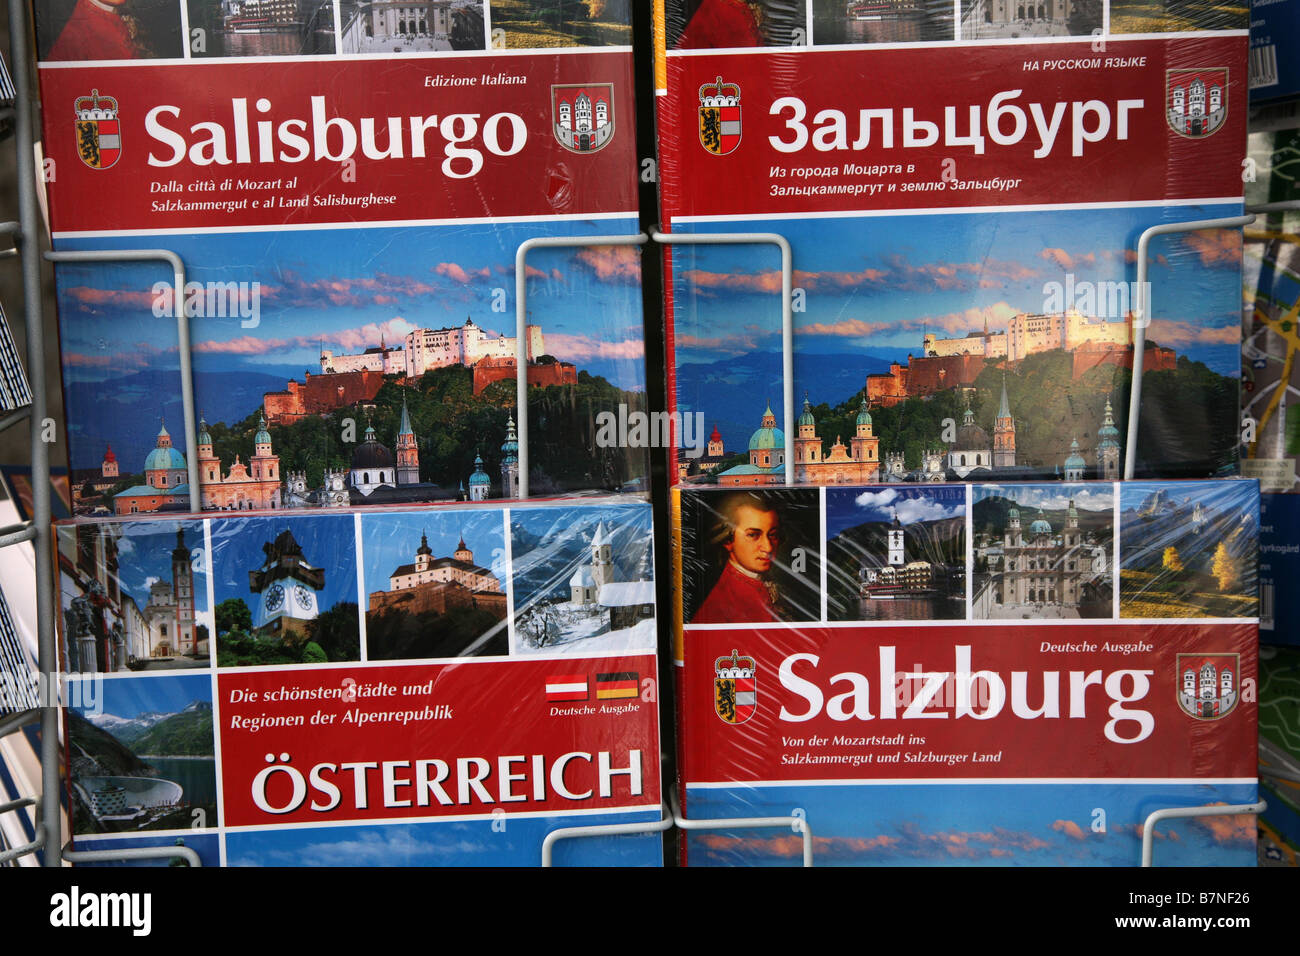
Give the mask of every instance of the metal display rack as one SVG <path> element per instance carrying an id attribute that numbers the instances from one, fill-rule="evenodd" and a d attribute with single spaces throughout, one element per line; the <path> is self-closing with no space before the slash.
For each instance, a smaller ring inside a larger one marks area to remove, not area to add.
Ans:
<path id="1" fill-rule="evenodd" d="M 0 430 L 28 421 L 31 433 L 31 520 L 0 529 L 0 548 L 31 541 L 34 550 L 38 668 L 43 694 L 39 707 L 0 718 L 0 737 L 39 723 L 41 780 L 40 793 L 0 804 L 0 814 L 36 807 L 36 840 L 0 852 L 0 866 L 35 853 L 46 868 L 70 863 L 181 857 L 192 866 L 200 865 L 198 854 L 186 846 L 76 852 L 60 844 L 62 823 L 59 743 L 58 656 L 56 643 L 55 558 L 51 522 L 49 445 L 42 433 L 47 421 L 45 327 L 41 297 L 40 211 L 37 194 L 35 115 L 28 0 L 7 0 L 10 30 L 10 61 L 15 91 L 13 114 L 19 220 L 0 224 L 0 231 L 12 235 L 21 264 L 28 375 L 32 394 L 31 405 L 0 419 Z M 519 446 L 519 499 L 528 498 L 529 481 L 526 337 L 526 257 L 530 249 L 600 245 L 685 244 L 774 244 L 780 249 L 786 482 L 793 481 L 794 387 L 793 379 L 792 252 L 788 239 L 775 233 L 666 233 L 652 227 L 647 234 L 528 239 L 516 250 L 516 394 Z M 169 266 L 175 283 L 173 301 L 177 329 L 191 513 L 202 516 L 189 322 L 184 310 L 185 264 L 175 252 L 163 248 L 113 251 L 49 252 L 44 258 L 52 262 L 156 261 Z M 707 819 L 685 819 L 672 781 L 664 779 L 660 819 L 643 823 L 559 828 L 548 833 L 541 847 L 541 865 L 551 867 L 555 843 L 565 840 L 680 830 L 759 828 L 789 828 L 803 839 L 802 866 L 813 866 L 813 823 L 802 816 Z M 1154 828 L 1162 819 L 1262 812 L 1263 800 L 1251 805 L 1173 808 L 1152 812 L 1143 825 L 1142 866 L 1151 866 Z M 1138 290 L 1145 290 L 1147 245 L 1157 235 L 1202 229 L 1240 227 L 1255 220 L 1250 216 L 1155 226 L 1143 232 L 1137 246 Z M 1132 478 L 1141 395 L 1144 322 L 1137 323 L 1124 478 Z M 1140 320 L 1149 314 L 1150 302 L 1139 299 L 1136 314 Z"/>
<path id="2" fill-rule="evenodd" d="M 31 432 L 31 519 L 18 526 L 0 529 L 0 548 L 30 540 L 35 551 L 35 588 L 39 672 L 43 694 L 40 707 L 0 721 L 0 735 L 40 722 L 41 794 L 0 806 L 0 813 L 36 805 L 36 840 L 0 853 L 0 864 L 37 852 L 44 866 L 56 867 L 62 862 L 59 757 L 59 722 L 57 694 L 49 693 L 58 668 L 55 636 L 54 565 L 51 520 L 49 447 L 42 434 L 47 414 L 45 363 L 45 333 L 41 297 L 41 262 L 39 244 L 41 217 L 36 193 L 34 92 L 31 81 L 30 27 L 26 0 L 8 0 L 10 39 L 10 66 L 14 83 L 13 136 L 16 160 L 19 219 L 2 227 L 13 236 L 21 263 L 28 378 L 33 398 L 28 409 L 5 418 L 0 428 L 28 420 Z"/>

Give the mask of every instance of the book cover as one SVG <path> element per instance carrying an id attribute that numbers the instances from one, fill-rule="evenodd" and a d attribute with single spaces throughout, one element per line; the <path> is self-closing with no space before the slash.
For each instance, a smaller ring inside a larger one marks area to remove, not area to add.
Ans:
<path id="1" fill-rule="evenodd" d="M 763 8 L 764 38 L 783 4 L 702 3 L 692 16 L 670 3 L 661 95 L 657 97 L 663 223 L 684 241 L 671 247 L 668 292 L 669 403 L 680 419 L 676 481 L 735 486 L 927 481 L 1118 478 L 1123 472 L 1135 343 L 1142 334 L 1144 377 L 1135 466 L 1137 476 L 1193 478 L 1232 474 L 1238 470 L 1239 426 L 1231 403 L 1241 384 L 1236 348 L 1242 239 L 1236 230 L 1204 230 L 1156 237 L 1150 243 L 1147 275 L 1139 286 L 1136 244 L 1147 228 L 1241 214 L 1246 113 L 1244 11 L 1190 4 L 1162 14 L 1131 5 L 1026 7 L 1022 5 L 814 4 L 810 27 L 790 27 L 803 40 L 695 43 L 692 29 L 707 10 Z M 690 237 L 727 233 L 776 234 L 789 243 L 792 261 L 792 383 L 783 369 L 781 254 L 774 242 L 689 245 Z M 961 83 L 950 81 L 959 55 Z"/>
<path id="2" fill-rule="evenodd" d="M 37 32 L 52 41 L 40 65 L 52 230 L 58 252 L 167 249 L 186 267 L 184 289 L 163 260 L 60 263 L 56 271 L 69 449 L 80 516 L 177 510 L 255 510 L 430 502 L 517 496 L 519 416 L 530 416 L 531 492 L 617 491 L 647 482 L 645 450 L 609 447 L 597 438 L 597 417 L 644 410 L 645 379 L 639 255 L 635 247 L 562 241 L 636 233 L 634 119 L 628 8 L 615 3 L 553 22 L 537 4 L 438 3 L 401 9 L 375 4 L 191 4 L 177 7 L 183 50 L 131 27 L 132 53 L 63 42 L 85 20 L 75 9 L 61 29 L 50 11 Z M 187 423 L 181 403 L 176 309 L 189 319 L 196 420 Z M 523 331 L 517 329 L 516 252 L 527 239 L 561 242 L 527 253 Z M 192 428 L 198 438 L 199 494 L 190 494 L 185 435 Z M 517 354 L 523 351 L 529 408 L 516 408 Z"/>
<path id="3" fill-rule="evenodd" d="M 1181 482 L 978 484 L 916 488 L 680 489 L 675 492 L 681 539 L 677 576 L 681 791 L 687 818 L 719 821 L 716 829 L 688 831 L 683 861 L 693 865 L 798 865 L 803 838 L 783 829 L 726 829 L 727 817 L 800 817 L 812 831 L 815 865 L 1138 865 L 1145 816 L 1162 807 L 1253 803 L 1257 793 L 1255 753 L 1258 714 L 1258 484 L 1249 480 Z M 1251 815 L 1169 821 L 1157 828 L 1157 865 L 1254 865 L 1257 827 Z"/>
<path id="4" fill-rule="evenodd" d="M 69 797 L 76 848 L 186 845 L 209 865 L 539 865 L 545 834 L 568 827 L 660 820 L 660 787 L 652 525 L 649 505 L 634 498 L 363 513 L 81 520 L 57 525 Z M 556 865 L 661 865 L 661 838 L 650 833 L 558 841 Z"/>

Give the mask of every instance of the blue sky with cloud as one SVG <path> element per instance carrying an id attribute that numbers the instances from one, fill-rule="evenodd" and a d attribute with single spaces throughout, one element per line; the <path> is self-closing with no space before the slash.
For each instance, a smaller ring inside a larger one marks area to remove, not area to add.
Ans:
<path id="1" fill-rule="evenodd" d="M 794 314 L 796 350 L 828 354 L 869 350 L 905 359 L 908 352 L 919 355 L 924 332 L 955 338 L 973 331 L 1003 330 L 1012 314 L 1045 312 L 1048 284 L 1115 282 L 1135 281 L 1136 242 L 1143 229 L 1162 222 L 1235 215 L 1239 206 L 1205 205 L 1158 209 L 1144 207 L 746 221 L 744 231 L 772 231 L 784 235 L 793 244 L 794 285 L 806 291 L 806 311 Z M 756 351 L 780 351 L 779 256 L 774 246 L 719 245 L 674 248 L 676 361 L 713 362 Z M 1235 374 L 1239 363 L 1241 245 L 1238 231 L 1217 231 L 1158 238 L 1151 244 L 1152 323 L 1150 338 L 1183 354 L 1192 350 L 1223 374 Z M 735 223 L 709 223 L 677 227 L 703 232 L 735 231 Z"/>

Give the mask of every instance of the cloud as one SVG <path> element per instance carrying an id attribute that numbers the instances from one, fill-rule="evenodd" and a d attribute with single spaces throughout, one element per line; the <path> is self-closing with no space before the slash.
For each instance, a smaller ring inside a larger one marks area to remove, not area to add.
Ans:
<path id="1" fill-rule="evenodd" d="M 399 345 L 408 333 L 418 327 L 403 318 L 395 317 L 381 323 L 369 323 L 356 329 L 344 329 L 316 334 L 273 339 L 251 335 L 246 335 L 222 341 L 212 340 L 195 343 L 192 350 L 198 353 L 244 355 L 259 355 L 270 352 L 297 349 L 314 349 L 320 346 L 333 346 L 342 351 L 355 351 L 378 346 L 382 337 L 387 346 Z"/>
<path id="2" fill-rule="evenodd" d="M 675 339 L 675 347 L 682 349 L 693 349 L 721 353 L 727 355 L 741 355 L 758 349 L 758 344 L 753 335 L 708 337 L 685 335 L 677 335 Z"/>
<path id="3" fill-rule="evenodd" d="M 639 282 L 641 273 L 639 249 L 632 246 L 600 246 L 584 248 L 576 254 L 576 260 L 591 269 L 600 281 L 610 281 Z"/>
<path id="4" fill-rule="evenodd" d="M 1071 254 L 1060 248 L 1049 247 L 1040 251 L 1039 256 L 1049 262 L 1053 263 L 1066 270 L 1072 270 L 1081 265 L 1096 266 L 1097 256 L 1093 251 L 1083 254 Z"/>
<path id="5" fill-rule="evenodd" d="M 1245 814 L 1199 817 L 1191 818 L 1190 822 L 1200 829 L 1207 831 L 1217 844 L 1245 843 L 1253 845 L 1257 839 L 1255 815 Z M 1226 806 L 1226 802 L 1218 801 L 1208 806 Z"/>
<path id="6" fill-rule="evenodd" d="M 844 837 L 814 837 L 814 855 L 817 860 L 864 861 L 875 859 L 957 859 L 976 860 L 986 857 L 1006 858 L 1015 851 L 1030 852 L 1052 848 L 1050 843 L 1030 833 L 997 827 L 989 831 L 949 831 L 927 832 L 912 823 L 904 823 L 896 835 L 882 834 L 866 838 Z M 706 834 L 697 838 L 704 846 L 721 853 L 733 853 L 796 859 L 802 855 L 803 841 L 799 836 L 761 837 L 728 837 L 718 834 Z"/>
<path id="7" fill-rule="evenodd" d="M 858 319 L 848 319 L 837 322 L 829 323 L 815 323 L 797 328 L 800 334 L 837 336 L 844 337 L 865 337 L 885 331 L 892 331 L 898 326 L 888 323 L 876 323 L 868 322 Z"/>
<path id="8" fill-rule="evenodd" d="M 1083 829 L 1076 822 L 1069 820 L 1057 820 L 1052 824 L 1051 829 L 1063 833 L 1070 838 L 1079 841 L 1086 839 L 1086 835 Z"/>
<path id="9" fill-rule="evenodd" d="M 973 262 L 955 262 L 911 263 L 901 255 L 896 254 L 888 257 L 883 266 L 868 266 L 859 270 L 793 271 L 794 286 L 813 292 L 853 290 L 921 291 L 950 290 L 962 291 L 976 288 L 993 288 L 1009 283 L 1020 283 L 1041 275 L 1041 271 L 1016 261 L 988 260 Z M 677 278 L 694 286 L 696 291 L 722 289 L 732 293 L 777 294 L 781 288 L 781 274 L 777 269 L 745 273 L 713 272 L 697 269 L 686 269 L 677 272 Z"/>
<path id="10" fill-rule="evenodd" d="M 871 509 L 887 507 L 900 497 L 899 492 L 894 489 L 885 489 L 878 492 L 863 492 L 854 499 L 855 504 L 863 508 Z"/>
<path id="11" fill-rule="evenodd" d="M 1022 312 L 1003 300 L 989 306 L 975 307 L 957 312 L 911 318 L 893 322 L 871 322 L 860 319 L 845 319 L 834 322 L 822 322 L 799 326 L 797 330 L 800 335 L 819 335 L 854 338 L 864 338 L 884 332 L 891 333 L 902 331 L 927 331 L 961 335 L 973 331 L 981 331 L 987 326 L 991 332 L 1005 330 L 1010 319 Z M 919 352 L 920 344 L 918 337 L 917 346 Z"/>
<path id="12" fill-rule="evenodd" d="M 1187 321 L 1162 319 L 1153 319 L 1148 330 L 1148 337 L 1162 346 L 1185 349 L 1190 346 L 1207 344 L 1239 346 L 1241 339 L 1241 328 L 1237 325 L 1210 327 Z"/>
<path id="13" fill-rule="evenodd" d="M 548 353 L 567 360 L 586 360 L 594 358 L 632 360 L 644 357 L 644 341 L 638 338 L 619 341 L 607 341 L 589 336 L 558 333 L 547 333 L 545 337 L 545 346 Z"/>
<path id="14" fill-rule="evenodd" d="M 107 289 L 79 286 L 61 290 L 59 298 L 64 301 L 70 300 L 78 305 L 87 306 L 98 306 L 109 304 L 121 308 L 132 309 L 136 308 L 152 310 L 157 297 L 150 291 L 142 291 L 136 288 L 126 289 Z"/>
<path id="15" fill-rule="evenodd" d="M 1201 265 L 1208 267 L 1222 266 L 1235 267 L 1239 266 L 1242 260 L 1242 243 L 1240 230 L 1216 229 L 1191 232 L 1183 235 L 1183 244 L 1194 254 L 1199 257 Z"/>
<path id="16" fill-rule="evenodd" d="M 933 499 L 924 497 L 908 497 L 899 502 L 896 507 L 898 517 L 901 523 L 906 524 L 955 517 L 964 513 L 964 505 L 958 505 L 946 506 Z"/>

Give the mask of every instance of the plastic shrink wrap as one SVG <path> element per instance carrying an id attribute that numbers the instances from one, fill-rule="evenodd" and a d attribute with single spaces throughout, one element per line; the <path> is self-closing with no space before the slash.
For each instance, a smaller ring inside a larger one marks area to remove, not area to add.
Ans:
<path id="1" fill-rule="evenodd" d="M 1252 480 L 1187 482 L 996 484 L 677 491 L 676 607 L 681 781 L 686 816 L 698 821 L 767 816 L 802 818 L 811 830 L 816 864 L 1138 865 L 1142 827 L 1151 811 L 1169 807 L 1252 803 L 1256 800 L 1258 487 Z M 1255 817 L 1244 815 L 1168 821 L 1157 828 L 1156 863 L 1247 865 L 1255 860 Z M 684 857 L 689 864 L 792 864 L 801 859 L 803 838 L 789 830 L 732 830 L 690 831 Z"/>
<path id="2" fill-rule="evenodd" d="M 673 234 L 666 300 L 670 408 L 682 417 L 674 480 L 735 485 L 1058 479 L 1082 458 L 1084 478 L 1121 478 L 1135 340 L 1144 337 L 1142 408 L 1135 475 L 1160 479 L 1228 476 L 1238 469 L 1240 231 L 1229 227 L 1152 237 L 1145 278 L 1138 275 L 1138 241 L 1153 226 L 1241 215 L 1246 111 L 1246 6 L 1186 4 L 841 3 L 794 4 L 707 0 L 667 4 L 657 101 L 663 229 Z M 776 234 L 791 251 L 792 370 L 783 368 L 781 254 L 774 242 L 690 245 L 694 237 L 722 233 Z M 756 34 L 735 30 L 747 15 L 760 26 Z"/>
<path id="3" fill-rule="evenodd" d="M 57 525 L 69 807 L 76 849 L 182 844 L 197 850 L 205 865 L 539 865 L 546 834 L 577 826 L 652 823 L 661 819 L 652 523 L 649 504 L 631 497 L 338 514 L 174 517 L 72 522 Z M 661 865 L 661 835 L 642 833 L 555 840 L 556 865 Z"/>
<path id="4" fill-rule="evenodd" d="M 176 321 L 178 297 L 191 326 L 195 405 L 202 510 L 285 509 L 515 497 L 519 474 L 506 445 L 515 441 L 517 354 L 528 364 L 533 495 L 643 487 L 648 473 L 644 450 L 598 448 L 592 422 L 604 411 L 645 409 L 639 252 L 631 246 L 577 244 L 529 251 L 522 333 L 516 326 L 516 250 L 527 239 L 625 235 L 637 232 L 630 5 L 625 2 L 553 5 L 475 0 L 418 4 L 178 0 L 138 6 L 41 0 L 37 15 L 50 215 L 56 251 L 168 249 L 186 266 L 183 290 L 164 261 L 61 262 L 56 269 L 64 388 L 77 515 L 133 514 L 187 507 L 190 493 Z"/>

